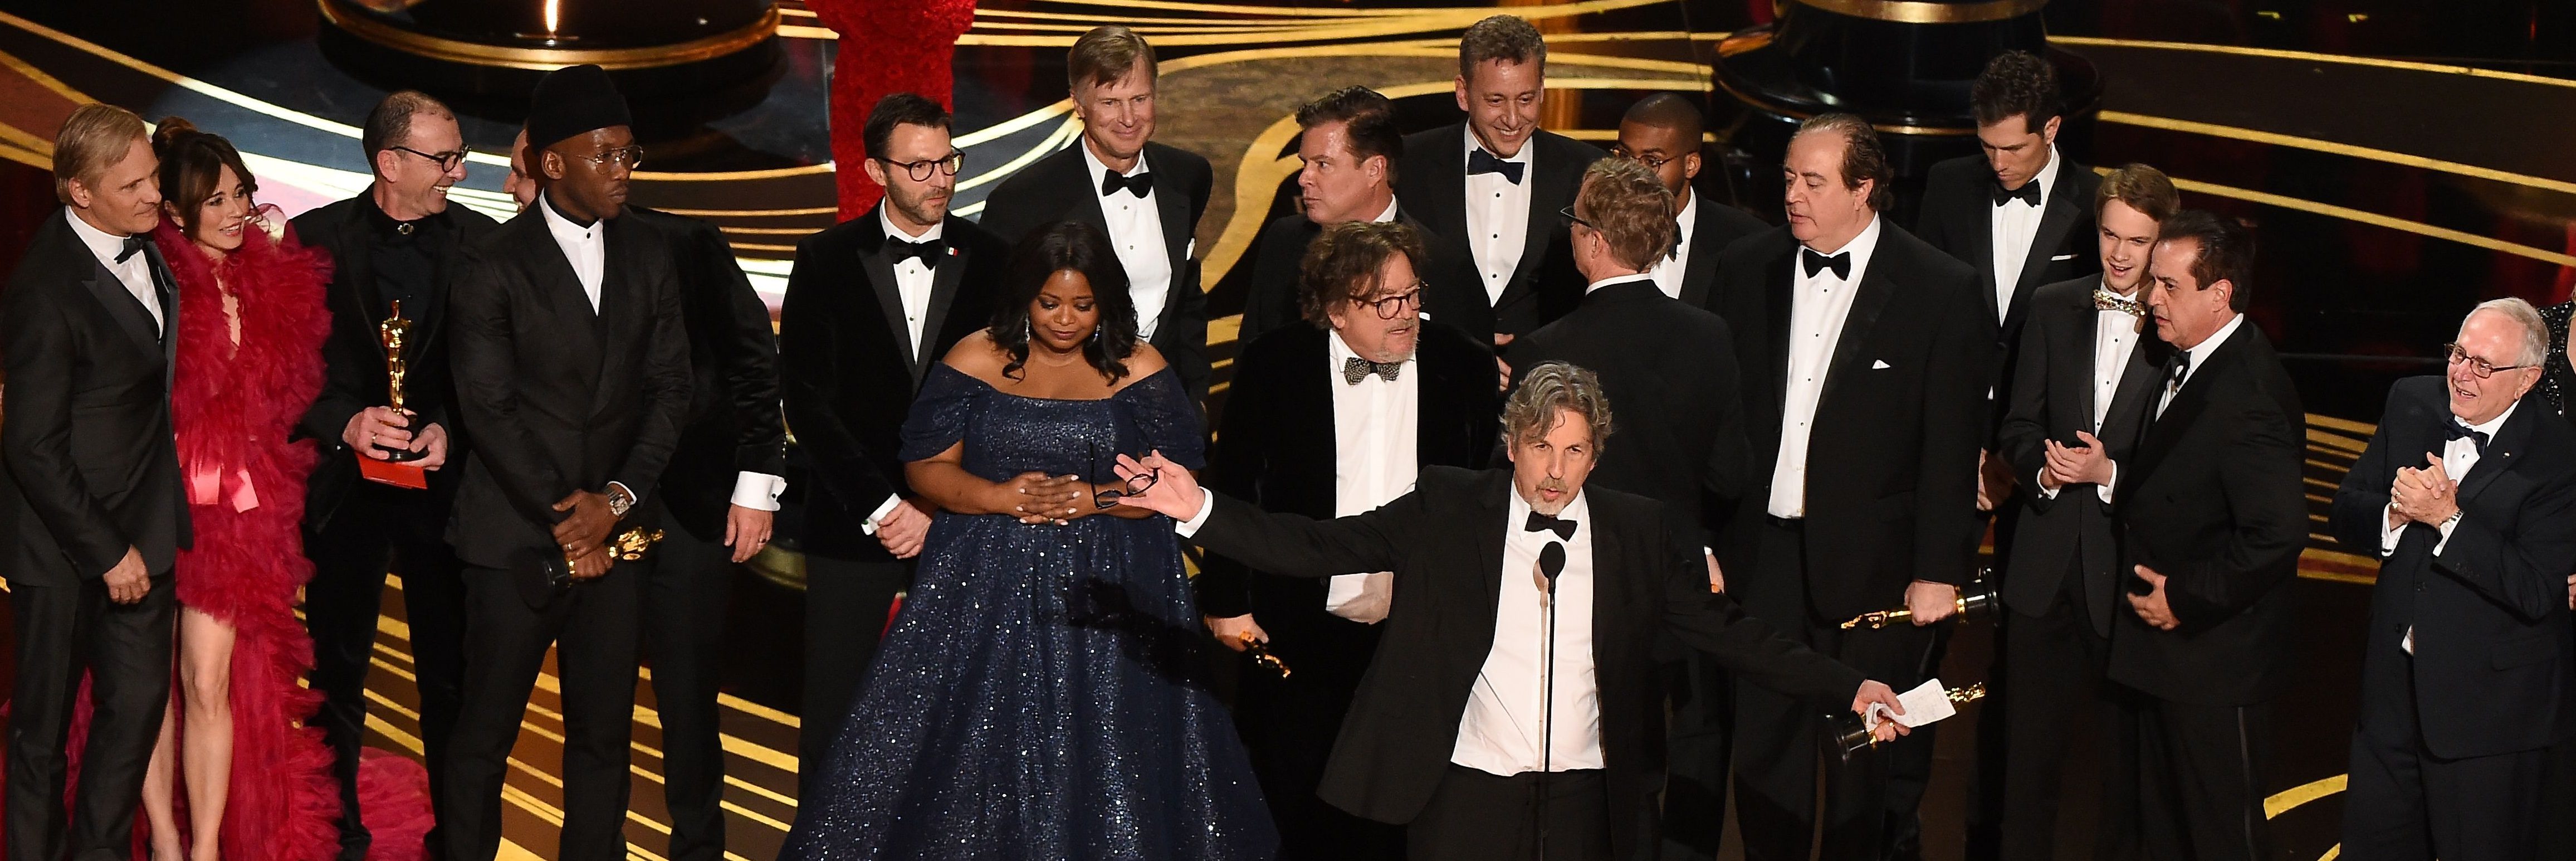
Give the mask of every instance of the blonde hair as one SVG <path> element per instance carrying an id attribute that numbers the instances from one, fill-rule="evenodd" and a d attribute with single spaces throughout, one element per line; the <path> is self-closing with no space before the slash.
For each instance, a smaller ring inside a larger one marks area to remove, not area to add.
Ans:
<path id="1" fill-rule="evenodd" d="M 1576 205 L 1586 221 L 1607 241 L 1613 257 L 1623 266 L 1645 271 L 1673 248 L 1678 230 L 1674 198 L 1657 175 L 1640 161 L 1608 155 L 1587 167 Z"/>
<path id="2" fill-rule="evenodd" d="M 105 169 L 125 157 L 134 142 L 149 140 L 149 133 L 143 120 L 132 111 L 112 105 L 91 102 L 74 109 L 55 136 L 53 165 L 58 201 L 67 205 L 73 203 L 68 184 L 77 179 L 86 187 L 94 185 Z"/>

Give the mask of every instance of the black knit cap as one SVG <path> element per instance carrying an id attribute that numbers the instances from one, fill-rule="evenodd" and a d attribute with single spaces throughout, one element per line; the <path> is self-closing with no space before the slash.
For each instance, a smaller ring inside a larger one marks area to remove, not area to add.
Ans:
<path id="1" fill-rule="evenodd" d="M 557 142 L 599 129 L 632 125 L 627 103 L 601 66 L 587 64 L 560 68 L 544 75 L 535 87 L 531 100 L 527 131 L 531 150 L 541 150 Z"/>

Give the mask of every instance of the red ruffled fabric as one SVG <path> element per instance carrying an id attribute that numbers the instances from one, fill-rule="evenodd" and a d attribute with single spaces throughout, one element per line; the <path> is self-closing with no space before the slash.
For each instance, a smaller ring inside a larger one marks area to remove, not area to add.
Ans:
<path id="1" fill-rule="evenodd" d="M 974 0 L 808 0 L 806 8 L 838 35 L 829 111 L 840 220 L 850 220 L 865 214 L 883 193 L 860 166 L 866 157 L 863 126 L 877 100 L 896 92 L 914 92 L 947 107 L 952 104 L 954 45 L 972 24 Z"/>
<path id="2" fill-rule="evenodd" d="M 331 323 L 324 292 L 331 263 L 323 253 L 249 229 L 243 247 L 220 262 L 205 257 L 166 220 L 154 235 L 179 284 L 180 327 L 172 409 L 182 473 L 220 474 L 220 492 L 211 504 L 191 504 L 194 549 L 179 553 L 174 568 L 179 602 L 231 624 L 237 632 L 229 677 L 235 740 L 220 854 L 229 858 L 326 861 L 338 853 L 339 796 L 322 730 L 305 723 L 319 710 L 321 694 L 298 684 L 312 667 L 312 643 L 293 611 L 299 589 L 313 574 L 300 544 L 304 486 L 318 456 L 311 440 L 289 441 L 293 426 L 322 389 L 324 370 L 320 348 Z M 431 818 L 425 769 L 408 758 L 368 749 L 360 767 L 360 794 L 375 860 L 419 861 Z M 67 797 L 77 792 L 80 759 L 91 715 L 88 679 L 83 680 L 70 734 Z M 236 348 L 227 321 L 217 274 L 237 295 L 242 338 Z M 145 851 L 149 828 L 137 810 L 136 856 Z M 180 831 L 187 833 L 184 773 L 178 781 Z"/>

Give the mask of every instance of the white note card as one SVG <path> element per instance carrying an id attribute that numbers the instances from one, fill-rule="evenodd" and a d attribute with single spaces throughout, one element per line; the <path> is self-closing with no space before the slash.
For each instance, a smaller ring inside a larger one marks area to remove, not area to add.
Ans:
<path id="1" fill-rule="evenodd" d="M 1901 715 L 1894 714 L 1882 704 L 1873 704 L 1866 723 L 1872 729 L 1885 720 L 1892 719 L 1909 728 L 1918 727 L 1955 716 L 1956 710 L 1940 680 L 1936 678 L 1898 696 L 1899 701 L 1906 711 Z"/>

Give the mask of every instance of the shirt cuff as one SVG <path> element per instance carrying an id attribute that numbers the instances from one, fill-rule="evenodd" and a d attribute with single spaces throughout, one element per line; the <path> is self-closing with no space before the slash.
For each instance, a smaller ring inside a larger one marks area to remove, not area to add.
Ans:
<path id="1" fill-rule="evenodd" d="M 2381 552 L 2383 556 L 2394 552 L 2399 542 L 2402 531 L 2405 524 L 2402 522 L 2393 527 L 2388 524 L 2395 512 L 2393 503 L 2383 507 L 2383 516 L 2380 520 Z"/>
<path id="2" fill-rule="evenodd" d="M 2460 522 L 2460 518 L 2456 516 L 2446 520 L 2438 527 L 2440 538 L 2433 550 L 2433 555 L 2438 556 L 2442 553 L 2454 531 Z"/>
<path id="3" fill-rule="evenodd" d="M 738 475 L 730 501 L 732 505 L 760 511 L 777 511 L 780 507 L 778 501 L 786 486 L 785 478 L 779 476 L 751 471 L 741 471 Z"/>
<path id="4" fill-rule="evenodd" d="M 630 488 L 620 482 L 611 480 L 607 485 L 607 489 L 623 492 L 627 495 L 631 503 L 638 504 L 642 501 L 640 495 L 636 493 Z"/>
<path id="5" fill-rule="evenodd" d="M 1188 519 L 1175 524 L 1175 533 L 1184 538 L 1192 537 L 1206 522 L 1213 513 L 1215 494 L 1203 492 L 1203 501 L 1197 512 Z"/>
<path id="6" fill-rule="evenodd" d="M 2110 461 L 2111 481 L 2096 485 L 2097 497 L 2103 504 L 2107 505 L 2113 503 L 2113 490 L 2117 482 L 2117 472 L 2118 466 L 2116 461 Z"/>
<path id="7" fill-rule="evenodd" d="M 878 533 L 880 523 L 892 515 L 897 505 L 901 504 L 901 498 L 897 495 L 890 494 L 861 524 L 862 534 L 872 536 Z"/>

